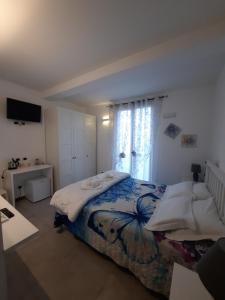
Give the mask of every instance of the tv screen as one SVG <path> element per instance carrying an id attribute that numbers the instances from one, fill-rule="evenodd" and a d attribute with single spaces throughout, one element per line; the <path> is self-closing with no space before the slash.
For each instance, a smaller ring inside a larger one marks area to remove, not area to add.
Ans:
<path id="1" fill-rule="evenodd" d="M 9 98 L 7 98 L 7 118 L 10 119 L 21 121 L 40 122 L 41 122 L 41 106 L 38 105 L 25 102 Z"/>

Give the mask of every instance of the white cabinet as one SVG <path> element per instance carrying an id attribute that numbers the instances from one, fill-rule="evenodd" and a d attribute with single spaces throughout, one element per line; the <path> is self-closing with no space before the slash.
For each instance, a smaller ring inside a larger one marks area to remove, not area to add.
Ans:
<path id="1" fill-rule="evenodd" d="M 197 273 L 186 268 L 176 263 L 174 265 L 172 281 L 170 293 L 170 300 L 213 300 L 212 296 L 209 293 L 201 281 Z"/>
<path id="2" fill-rule="evenodd" d="M 46 113 L 46 129 L 47 161 L 55 167 L 55 188 L 58 189 L 72 183 L 94 175 L 96 174 L 96 117 L 65 108 L 58 107 L 49 109 Z"/>

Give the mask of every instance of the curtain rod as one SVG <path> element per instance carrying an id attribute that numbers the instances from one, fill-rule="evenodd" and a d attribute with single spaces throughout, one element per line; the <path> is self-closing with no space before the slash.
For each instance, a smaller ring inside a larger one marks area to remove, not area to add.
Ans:
<path id="1" fill-rule="evenodd" d="M 117 105 L 126 105 L 130 103 L 140 102 L 143 101 L 147 101 L 145 100 L 149 101 L 160 100 L 165 100 L 163 99 L 168 98 L 168 95 L 160 95 L 162 96 L 158 96 L 150 98 L 144 98 L 139 100 L 135 100 L 128 102 L 120 103 L 110 104 L 109 107 L 111 107 Z"/>

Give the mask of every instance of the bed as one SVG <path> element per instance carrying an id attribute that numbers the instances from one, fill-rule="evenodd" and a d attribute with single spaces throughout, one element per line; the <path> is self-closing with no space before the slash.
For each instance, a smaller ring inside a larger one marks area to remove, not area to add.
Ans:
<path id="1" fill-rule="evenodd" d="M 157 185 L 133 179 L 129 176 L 125 176 L 113 184 L 100 190 L 87 198 L 84 205 L 79 204 L 79 207 L 73 219 L 67 210 L 67 201 L 74 205 L 73 197 L 69 192 L 60 205 L 56 200 L 51 203 L 56 207 L 55 222 L 55 227 L 65 225 L 71 233 L 101 253 L 109 257 L 119 265 L 130 270 L 146 287 L 167 297 L 169 296 L 174 261 L 190 269 L 195 269 L 197 263 L 201 257 L 214 242 L 212 240 L 190 241 L 183 241 L 179 242 L 166 238 L 165 232 L 159 232 L 146 230 L 144 226 L 152 216 L 156 206 L 161 200 L 166 188 L 166 185 Z M 212 164 L 208 162 L 206 168 L 206 181 L 211 193 L 215 196 L 215 200 L 220 216 L 224 220 L 224 210 L 225 180 L 223 174 Z M 62 197 L 69 189 L 73 190 L 73 185 L 59 192 Z M 80 184 L 76 182 L 76 187 Z M 77 195 L 73 195 L 77 200 Z"/>

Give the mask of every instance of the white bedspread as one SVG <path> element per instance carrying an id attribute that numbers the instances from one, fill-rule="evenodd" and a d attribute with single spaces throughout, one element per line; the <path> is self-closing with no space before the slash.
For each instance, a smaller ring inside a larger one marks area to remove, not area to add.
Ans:
<path id="1" fill-rule="evenodd" d="M 51 200 L 50 204 L 60 211 L 60 213 L 66 214 L 71 222 L 75 221 L 76 218 L 81 210 L 88 200 L 102 193 L 108 189 L 115 184 L 126 178 L 130 176 L 129 174 L 115 171 L 108 171 L 98 175 L 75 183 L 67 186 L 57 191 L 53 196 Z"/>

